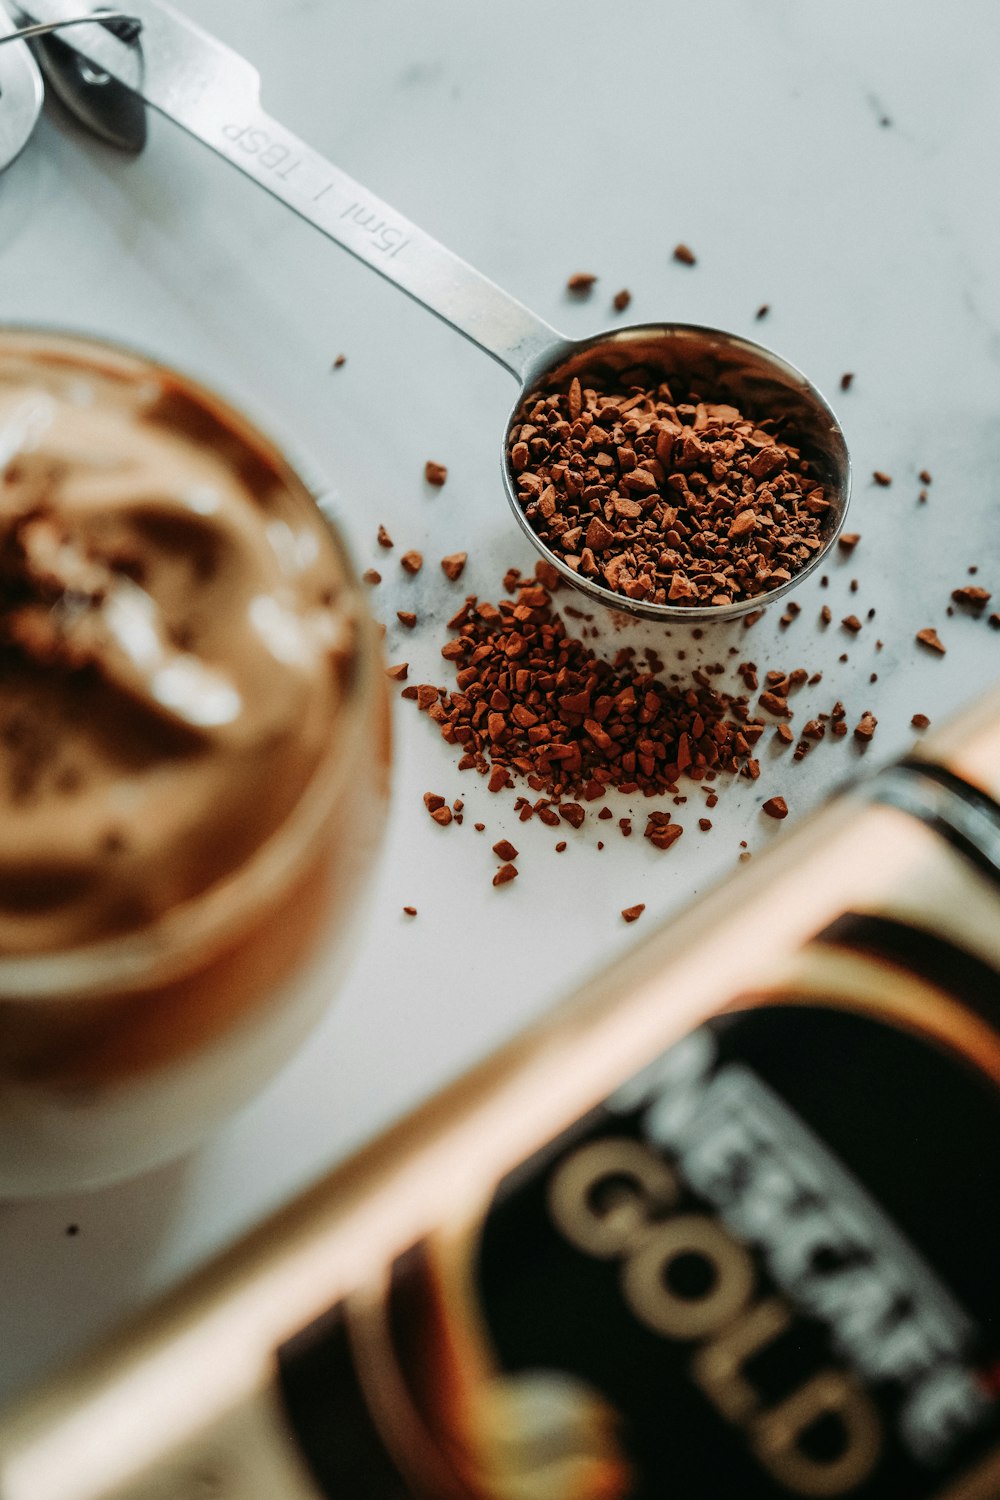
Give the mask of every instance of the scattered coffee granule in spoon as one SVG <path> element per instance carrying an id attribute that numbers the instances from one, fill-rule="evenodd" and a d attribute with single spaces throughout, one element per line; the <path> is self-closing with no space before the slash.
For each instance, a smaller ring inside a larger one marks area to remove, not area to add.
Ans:
<path id="1" fill-rule="evenodd" d="M 615 374 L 594 373 L 555 389 L 533 391 L 521 404 L 508 438 L 508 457 L 518 501 L 538 538 L 573 570 L 630 599 L 684 607 L 729 604 L 763 595 L 790 581 L 822 547 L 832 521 L 831 504 L 817 475 L 779 418 L 755 419 L 732 405 L 703 399 L 705 393 L 678 379 L 668 383 L 648 372 L 632 371 L 626 384 Z"/>

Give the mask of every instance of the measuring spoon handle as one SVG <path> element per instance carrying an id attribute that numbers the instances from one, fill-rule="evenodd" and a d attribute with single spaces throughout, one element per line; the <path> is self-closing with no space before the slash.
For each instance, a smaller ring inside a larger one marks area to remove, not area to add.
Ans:
<path id="1" fill-rule="evenodd" d="M 317 228 L 472 341 L 523 382 L 564 344 L 563 336 L 518 301 L 260 110 L 250 120 L 219 121 L 217 127 L 199 134 L 202 140 Z"/>
<path id="2" fill-rule="evenodd" d="M 522 381 L 567 343 L 560 334 L 488 279 L 384 203 L 267 114 L 260 105 L 259 74 L 249 62 L 163 0 L 136 0 L 129 7 L 133 35 L 123 40 L 103 25 L 76 25 L 65 38 L 75 50 L 191 133 L 316 227 L 474 342 Z M 16 0 L 21 20 L 47 26 L 79 19 L 79 0 Z"/>

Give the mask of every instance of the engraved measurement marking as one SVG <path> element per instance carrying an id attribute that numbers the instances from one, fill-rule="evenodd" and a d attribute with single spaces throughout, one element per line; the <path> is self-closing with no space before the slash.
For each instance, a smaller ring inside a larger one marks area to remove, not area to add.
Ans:
<path id="1" fill-rule="evenodd" d="M 245 153 L 256 157 L 259 165 L 272 171 L 283 180 L 288 180 L 301 164 L 301 157 L 295 156 L 291 149 L 260 128 L 230 124 L 223 127 L 222 134 Z"/>
<path id="2" fill-rule="evenodd" d="M 340 219 L 349 219 L 371 235 L 374 247 L 386 253 L 388 258 L 393 258 L 401 252 L 410 241 L 404 237 L 403 231 L 392 225 L 369 209 L 362 203 L 354 202 L 339 215 Z"/>

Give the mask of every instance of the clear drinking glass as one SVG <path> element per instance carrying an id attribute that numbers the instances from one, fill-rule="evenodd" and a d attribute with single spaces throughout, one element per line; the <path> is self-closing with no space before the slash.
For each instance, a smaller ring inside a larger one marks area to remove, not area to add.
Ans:
<path id="1" fill-rule="evenodd" d="M 0 1195 L 17 1196 L 94 1185 L 147 1168 L 187 1150 L 277 1071 L 328 1004 L 384 821 L 389 763 L 388 706 L 378 637 L 342 542 L 300 477 L 258 428 L 210 391 L 144 357 L 95 340 L 35 330 L 0 330 L 0 397 L 20 418 L 0 422 L 0 626 L 0 774 L 4 769 L 4 650 L 18 684 L 28 669 L 10 643 L 18 575 L 1 571 L 17 501 L 18 463 L 45 450 L 46 392 L 74 403 L 87 419 L 80 432 L 99 426 L 108 403 L 136 399 L 139 425 L 152 420 L 176 445 L 176 462 L 219 464 L 268 500 L 263 548 L 275 545 L 294 572 L 295 540 L 332 577 L 330 671 L 337 678 L 331 718 L 300 791 L 263 838 L 255 842 L 246 831 L 260 815 L 260 790 L 231 830 L 235 857 L 205 884 L 147 920 L 39 952 L 0 939 Z M 0 910 L 53 900 L 51 891 L 20 887 L 0 823 Z M 297 723 L 270 730 L 264 751 L 279 742 L 294 760 Z M 167 665 L 191 669 L 191 654 L 182 645 Z M 164 473 L 148 477 L 153 491 L 177 477 Z M 138 598 L 133 578 L 121 584 L 129 599 Z M 142 870 L 157 879 L 155 851 Z M 112 787 L 119 813 L 129 797 Z M 281 635 L 280 609 L 272 626 Z"/>

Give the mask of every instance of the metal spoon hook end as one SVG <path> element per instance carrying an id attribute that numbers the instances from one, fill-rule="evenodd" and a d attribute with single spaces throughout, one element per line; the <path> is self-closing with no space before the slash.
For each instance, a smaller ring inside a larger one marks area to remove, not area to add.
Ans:
<path id="1" fill-rule="evenodd" d="M 125 44 L 137 45 L 142 29 L 141 19 L 124 11 L 102 8 L 88 13 L 51 22 L 28 24 L 0 38 L 0 46 L 9 41 L 30 41 L 47 84 L 78 122 L 106 143 L 129 154 L 138 154 L 144 147 L 147 133 L 145 105 L 138 95 L 89 63 L 56 33 L 67 28 L 95 22 L 102 25 Z"/>

